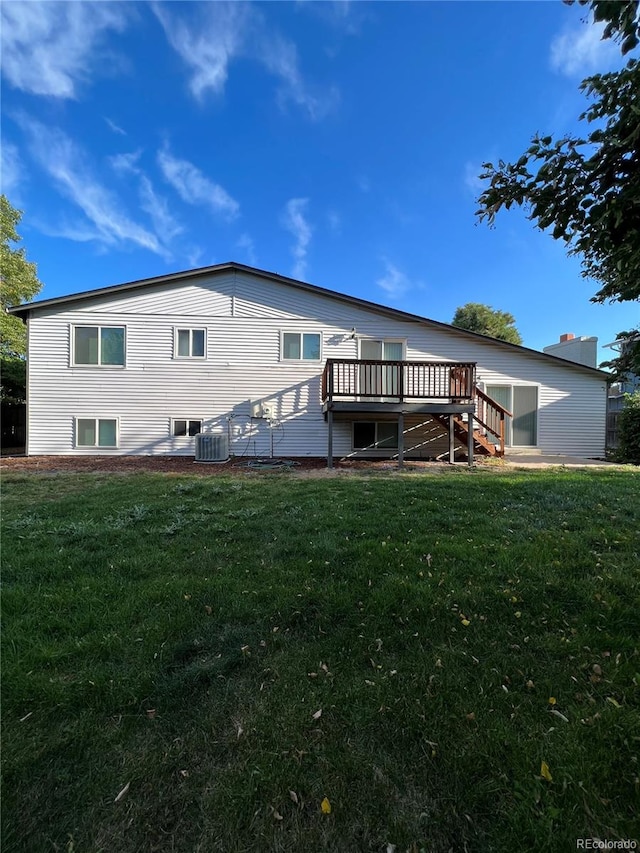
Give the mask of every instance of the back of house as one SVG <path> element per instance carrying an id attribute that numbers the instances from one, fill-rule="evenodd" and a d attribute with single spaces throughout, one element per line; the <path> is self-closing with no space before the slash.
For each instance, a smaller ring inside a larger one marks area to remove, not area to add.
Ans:
<path id="1" fill-rule="evenodd" d="M 458 449 L 465 446 L 464 429 L 472 409 L 476 416 L 477 449 L 498 445 L 499 452 L 533 448 L 541 452 L 602 456 L 604 452 L 607 375 L 592 368 L 240 264 L 228 263 L 24 305 L 11 309 L 28 323 L 28 454 L 145 454 L 194 455 L 199 434 L 220 436 L 219 446 L 235 456 L 397 456 L 400 446 L 406 458 L 434 459 L 446 453 L 453 435 L 451 424 L 456 420 L 455 442 Z M 505 413 L 503 443 L 483 420 L 485 397 L 495 402 L 494 411 Z"/>

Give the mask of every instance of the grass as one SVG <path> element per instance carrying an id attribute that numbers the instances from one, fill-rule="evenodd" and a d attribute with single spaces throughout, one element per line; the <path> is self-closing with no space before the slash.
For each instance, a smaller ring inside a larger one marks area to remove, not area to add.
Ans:
<path id="1" fill-rule="evenodd" d="M 640 471 L 524 472 L 481 470 L 446 474 L 295 478 L 285 475 L 206 479 L 157 475 L 5 475 L 3 507 L 3 852 L 11 851 L 208 851 L 434 851 L 570 850 L 578 837 L 637 838 L 640 803 Z"/>

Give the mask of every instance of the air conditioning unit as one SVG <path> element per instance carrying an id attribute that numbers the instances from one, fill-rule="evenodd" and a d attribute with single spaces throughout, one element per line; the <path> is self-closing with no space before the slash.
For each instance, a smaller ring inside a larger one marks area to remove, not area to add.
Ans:
<path id="1" fill-rule="evenodd" d="M 229 444 L 228 435 L 221 433 L 198 433 L 195 437 L 195 462 L 226 462 L 229 457 Z"/>

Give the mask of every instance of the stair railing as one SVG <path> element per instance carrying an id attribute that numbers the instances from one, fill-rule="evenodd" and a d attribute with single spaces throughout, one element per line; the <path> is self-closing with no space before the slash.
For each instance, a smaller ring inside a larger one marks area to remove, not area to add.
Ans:
<path id="1" fill-rule="evenodd" d="M 512 417 L 512 413 L 498 402 L 484 392 L 480 388 L 476 387 L 476 411 L 474 415 L 474 420 L 488 432 L 497 438 L 499 442 L 500 455 L 504 454 L 505 447 L 506 433 L 505 425 L 506 417 Z"/>

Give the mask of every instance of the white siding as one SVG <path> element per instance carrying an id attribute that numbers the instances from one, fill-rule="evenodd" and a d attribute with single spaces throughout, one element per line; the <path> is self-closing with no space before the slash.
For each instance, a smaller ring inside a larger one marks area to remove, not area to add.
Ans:
<path id="1" fill-rule="evenodd" d="M 229 316 L 232 312 L 232 301 L 234 289 L 234 273 L 217 274 L 215 280 L 210 276 L 205 276 L 195 282 L 184 282 L 171 285 L 162 284 L 92 297 L 86 300 L 83 310 L 91 313 L 114 312 L 131 315 L 156 315 L 163 316 L 177 314 L 184 317 L 217 316 Z"/>
<path id="2" fill-rule="evenodd" d="M 476 361 L 479 381 L 488 384 L 534 384 L 539 387 L 538 446 L 541 451 L 594 455 L 604 454 L 606 387 L 599 377 L 562 362 L 497 345 L 438 326 L 396 318 L 319 293 L 312 292 L 239 271 L 226 271 L 187 282 L 172 282 L 32 310 L 29 325 L 29 454 L 113 453 L 194 455 L 194 439 L 170 436 L 171 418 L 201 419 L 205 430 L 229 431 L 233 454 L 263 455 L 269 452 L 270 438 L 267 422 L 250 418 L 250 401 L 268 398 L 275 406 L 277 421 L 273 436 L 275 454 L 290 456 L 323 456 L 327 447 L 327 428 L 321 411 L 320 382 L 326 358 L 357 358 L 359 343 L 348 334 L 354 326 L 358 337 L 404 339 L 409 360 Z M 124 325 L 126 329 L 126 368 L 70 367 L 71 326 L 78 323 Z M 77 417 L 118 417 L 120 428 L 119 448 L 75 448 L 73 430 Z M 283 331 L 322 332 L 322 362 L 280 362 L 280 336 Z M 173 358 L 174 327 L 207 329 L 207 356 L 205 360 Z M 335 421 L 334 450 L 340 456 L 352 453 L 350 423 Z M 434 455 L 426 432 L 418 453 Z M 437 453 L 445 452 L 448 443 L 441 438 Z"/>

